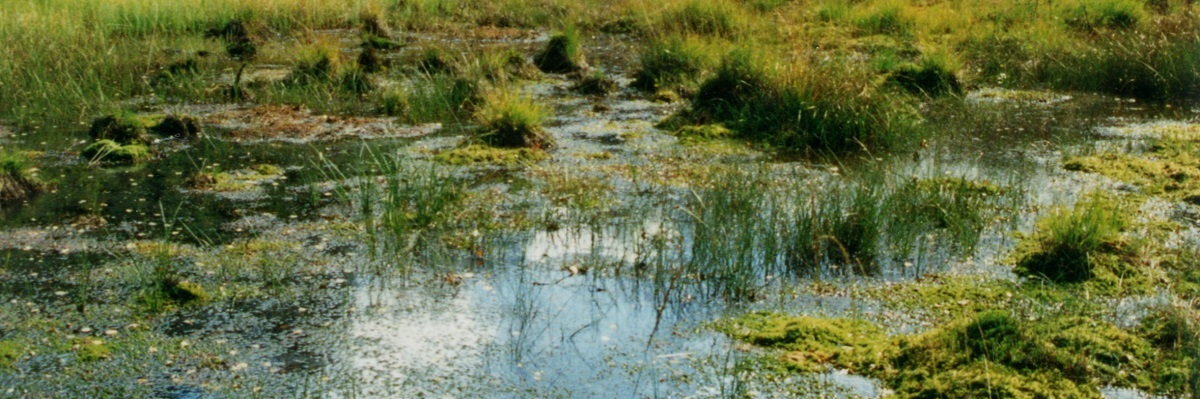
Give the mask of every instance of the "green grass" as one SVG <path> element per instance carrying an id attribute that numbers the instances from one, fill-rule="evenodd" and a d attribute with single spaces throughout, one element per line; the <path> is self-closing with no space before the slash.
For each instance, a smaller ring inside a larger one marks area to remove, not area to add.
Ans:
<path id="1" fill-rule="evenodd" d="M 1073 28 L 1088 30 L 1105 28 L 1114 29 L 1127 29 L 1136 27 L 1144 21 L 1147 17 L 1143 2 L 1134 0 L 1090 0 L 1084 1 L 1076 0 L 1062 3 L 1062 18 L 1065 23 Z"/>
<path id="2" fill-rule="evenodd" d="M 729 2 L 715 1 L 692 0 L 684 3 L 682 7 L 668 11 L 661 17 L 660 25 L 664 31 L 710 36 L 730 37 L 737 33 L 741 24 L 738 13 L 738 9 Z"/>
<path id="3" fill-rule="evenodd" d="M 417 77 L 407 86 L 388 90 L 382 94 L 379 101 L 382 113 L 398 116 L 411 123 L 444 122 L 466 120 L 481 102 L 480 84 L 474 81 L 441 74 Z"/>

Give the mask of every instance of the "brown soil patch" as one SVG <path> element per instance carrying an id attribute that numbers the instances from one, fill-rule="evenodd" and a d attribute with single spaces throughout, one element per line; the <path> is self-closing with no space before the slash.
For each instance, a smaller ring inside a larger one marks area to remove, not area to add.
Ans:
<path id="1" fill-rule="evenodd" d="M 308 141 L 331 140 L 350 137 L 363 138 L 403 138 L 423 136 L 441 129 L 441 124 L 405 125 L 397 123 L 394 118 L 358 117 L 346 117 L 314 114 L 303 107 L 270 105 L 264 105 L 251 108 L 233 110 L 217 113 L 206 117 L 206 122 L 216 127 L 229 130 L 229 136 L 236 140 L 263 140 Z"/>

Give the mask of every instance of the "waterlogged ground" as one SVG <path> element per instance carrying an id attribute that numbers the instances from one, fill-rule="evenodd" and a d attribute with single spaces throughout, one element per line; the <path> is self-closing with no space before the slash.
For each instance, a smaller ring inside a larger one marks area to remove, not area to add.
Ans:
<path id="1" fill-rule="evenodd" d="M 92 166 L 76 157 L 81 145 L 50 147 L 16 133 L 2 139 L 34 150 L 41 175 L 54 183 L 51 190 L 0 211 L 0 397 L 888 397 L 894 390 L 879 380 L 838 368 L 802 373 L 780 367 L 780 351 L 737 341 L 718 328 L 722 322 L 755 311 L 867 320 L 896 335 L 926 332 L 983 303 L 1003 307 L 1004 297 L 962 298 L 931 305 L 904 294 L 965 282 L 1018 282 L 1010 257 L 1019 237 L 1053 206 L 1074 204 L 1085 191 L 1138 192 L 1142 189 L 1104 174 L 1063 169 L 1064 159 L 1109 151 L 1137 154 L 1141 141 L 1167 128 L 1200 134 L 1193 106 L 1162 107 L 1095 95 L 977 89 L 960 99 L 928 101 L 922 128 L 935 133 L 917 154 L 873 155 L 840 160 L 780 158 L 733 139 L 683 140 L 654 126 L 686 104 L 654 100 L 629 88 L 630 79 L 618 78 L 619 90 L 611 96 L 579 96 L 565 76 L 549 75 L 522 84 L 523 90 L 552 111 L 545 128 L 558 142 L 547 159 L 523 163 L 451 165 L 434 160 L 473 131 L 469 121 L 407 126 L 391 118 L 329 117 L 286 107 L 142 105 L 150 111 L 199 114 L 208 137 L 194 144 L 166 143 L 159 159 L 126 167 Z M 717 174 L 754 170 L 769 187 L 796 187 L 815 194 L 854 171 L 871 170 L 893 179 L 959 177 L 1004 186 L 1011 205 L 980 228 L 978 245 L 964 255 L 936 234 L 921 237 L 917 252 L 880 257 L 878 271 L 867 274 L 833 270 L 798 276 L 766 276 L 750 283 L 751 296 L 729 296 L 704 277 L 654 272 L 696 258 L 696 200 Z M 398 245 L 369 228 L 380 210 L 363 208 L 364 182 L 385 182 L 378 159 L 400 159 L 402 173 L 462 183 L 467 191 L 454 226 L 435 237 L 410 237 Z M 1145 214 L 1180 224 L 1170 235 L 1172 243 L 1194 243 L 1200 209 L 1178 196 L 1164 195 L 1144 204 Z M 1166 289 L 1099 299 L 1103 319 L 1124 328 L 1136 326 L 1147 306 L 1171 301 Z M 588 42 L 592 65 L 618 77 L 628 73 L 630 51 L 619 39 L 600 37 Z M 150 292 L 165 270 L 204 292 L 189 301 L 155 299 Z M 531 52 L 547 38 L 524 33 L 471 42 Z M 1150 394 L 1117 382 L 1098 382 L 1104 397 L 1136 397 Z M 191 180 L 200 172 L 224 177 L 207 186 Z M 253 79 L 272 79 L 271 67 L 260 66 Z M 456 43 L 432 35 L 418 41 Z"/>

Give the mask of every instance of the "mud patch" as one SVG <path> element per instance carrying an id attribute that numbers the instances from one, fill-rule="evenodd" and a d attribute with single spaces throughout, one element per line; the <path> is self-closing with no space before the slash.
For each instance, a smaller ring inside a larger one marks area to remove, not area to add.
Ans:
<path id="1" fill-rule="evenodd" d="M 252 141 L 266 140 L 295 142 L 299 143 L 354 138 L 372 139 L 381 138 L 410 138 L 428 135 L 441 129 L 441 123 L 417 125 L 405 125 L 397 123 L 394 118 L 346 117 L 313 114 L 310 110 L 300 107 L 267 105 L 250 108 L 227 111 L 207 116 L 204 121 L 219 129 L 227 130 L 230 139 Z"/>

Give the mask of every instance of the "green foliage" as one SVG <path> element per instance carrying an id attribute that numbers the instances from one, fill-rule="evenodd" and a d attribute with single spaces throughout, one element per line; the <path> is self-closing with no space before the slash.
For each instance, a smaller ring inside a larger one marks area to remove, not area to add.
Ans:
<path id="1" fill-rule="evenodd" d="M 451 58 L 444 49 L 436 47 L 430 47 L 425 50 L 417 63 L 417 70 L 423 73 L 430 74 L 449 73 L 454 71 L 455 65 Z"/>
<path id="2" fill-rule="evenodd" d="M 981 232 L 996 212 L 996 202 L 1004 193 L 1001 188 L 989 182 L 981 182 L 958 178 L 935 178 L 931 179 L 915 179 L 899 186 L 890 197 L 886 212 L 892 216 L 888 231 L 893 250 L 905 255 L 913 249 L 918 241 L 932 231 L 946 232 L 953 239 L 953 243 L 966 253 L 972 252 L 980 237 Z"/>
<path id="3" fill-rule="evenodd" d="M 885 224 L 882 204 L 886 193 L 880 186 L 860 183 L 836 187 L 821 196 L 802 199 L 790 229 L 784 230 L 785 256 L 791 269 L 806 272 L 821 271 L 828 261 L 847 267 L 841 271 L 868 275 L 876 271 Z"/>
<path id="4" fill-rule="evenodd" d="M 1076 283 L 1092 279 L 1099 268 L 1118 261 L 1111 259 L 1121 254 L 1124 244 L 1121 233 L 1129 224 L 1128 219 L 1114 202 L 1101 195 L 1094 194 L 1085 197 L 1071 210 L 1057 209 L 1039 221 L 1036 235 L 1029 239 L 1037 249 L 1020 254 L 1017 266 L 1014 270 L 1018 275 L 1041 277 L 1053 282 Z"/>
<path id="5" fill-rule="evenodd" d="M 339 73 L 338 81 L 342 89 L 348 92 L 359 94 L 363 94 L 373 90 L 374 86 L 364 69 L 356 65 L 344 68 Z"/>

